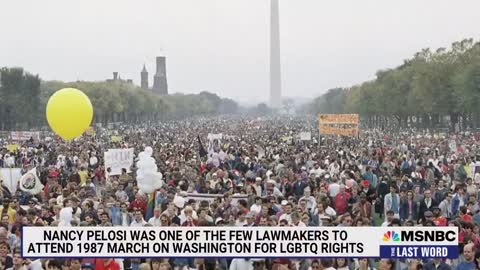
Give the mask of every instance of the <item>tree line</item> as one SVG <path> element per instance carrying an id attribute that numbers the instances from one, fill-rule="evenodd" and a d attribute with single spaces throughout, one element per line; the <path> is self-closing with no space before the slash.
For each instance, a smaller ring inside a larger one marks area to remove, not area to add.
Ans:
<path id="1" fill-rule="evenodd" d="M 308 111 L 312 113 L 359 113 L 366 124 L 372 127 L 396 126 L 401 127 L 438 128 L 446 127 L 453 128 L 457 127 L 464 128 L 480 128 L 480 42 L 474 43 L 473 39 L 465 39 L 461 41 L 453 43 L 450 48 L 440 48 L 434 51 L 428 48 L 416 53 L 411 59 L 405 60 L 403 64 L 395 68 L 377 71 L 375 79 L 347 88 L 335 88 L 316 98 L 308 107 Z"/>
<path id="2" fill-rule="evenodd" d="M 176 94 L 165 96 L 161 96 L 143 89 L 123 80 L 98 82 L 82 81 L 73 82 L 51 81 L 42 81 L 39 76 L 28 73 L 21 68 L 1 68 L 0 73 L 0 108 L 1 130 L 12 130 L 21 128 L 25 129 L 36 128 L 47 125 L 45 114 L 45 109 L 49 98 L 54 92 L 63 88 L 72 87 L 82 90 L 90 99 L 94 108 L 94 123 L 128 122 L 151 121 L 178 119 L 195 116 L 204 116 L 220 114 L 232 114 L 237 112 L 239 108 L 238 104 L 232 99 L 222 98 L 215 94 L 205 91 L 198 94 Z"/>

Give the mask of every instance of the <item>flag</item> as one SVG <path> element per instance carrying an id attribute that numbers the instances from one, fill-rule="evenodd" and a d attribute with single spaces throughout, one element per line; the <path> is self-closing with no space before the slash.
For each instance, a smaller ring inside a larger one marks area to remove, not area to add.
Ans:
<path id="1" fill-rule="evenodd" d="M 44 187 L 37 175 L 36 168 L 33 168 L 21 177 L 19 182 L 19 186 L 22 191 L 35 195 L 39 193 L 43 190 Z"/>
<path id="2" fill-rule="evenodd" d="M 150 194 L 148 194 L 147 209 L 145 216 L 145 219 L 148 223 L 148 221 L 152 216 L 153 218 L 154 207 L 155 209 L 155 203 L 156 191 L 155 191 Z"/>
<path id="3" fill-rule="evenodd" d="M 207 156 L 208 153 L 207 152 L 204 147 L 202 143 L 199 135 L 197 135 L 197 137 L 199 145 L 199 153 L 200 157 L 204 157 Z"/>

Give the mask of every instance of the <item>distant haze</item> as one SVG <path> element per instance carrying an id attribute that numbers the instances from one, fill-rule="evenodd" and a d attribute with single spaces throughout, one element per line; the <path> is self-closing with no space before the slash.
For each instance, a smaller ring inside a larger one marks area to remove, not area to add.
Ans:
<path id="1" fill-rule="evenodd" d="M 2 1 L 0 8 L 1 41 L 0 46 L 0 66 L 21 66 L 47 80 L 103 80 L 111 77 L 113 71 L 118 71 L 123 79 L 133 79 L 136 84 L 140 83 L 140 71 L 145 63 L 149 72 L 150 86 L 153 82 L 155 55 L 166 54 L 169 92 L 197 93 L 201 91 L 209 91 L 241 101 L 267 101 L 269 92 L 269 0 L 139 0 L 135 1 L 99 0 L 70 1 L 60 0 L 25 0 L 21 1 Z M 447 0 L 408 0 L 396 1 L 374 0 L 345 0 L 329 1 L 307 0 L 280 0 L 280 19 L 282 70 L 282 91 L 284 96 L 314 97 L 331 88 L 356 84 L 373 78 L 377 70 L 396 66 L 424 47 L 447 47 L 453 42 L 468 38 L 479 39 L 480 0 L 453 1 Z"/>

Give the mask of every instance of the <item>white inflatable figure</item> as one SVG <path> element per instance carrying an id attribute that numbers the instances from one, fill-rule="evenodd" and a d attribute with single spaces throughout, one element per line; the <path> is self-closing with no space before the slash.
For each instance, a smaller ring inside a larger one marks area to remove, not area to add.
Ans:
<path id="1" fill-rule="evenodd" d="M 73 209 L 70 207 L 64 207 L 66 208 L 62 208 L 59 214 L 60 220 L 58 227 L 69 227 L 71 226 L 71 222 L 73 218 Z"/>
<path id="2" fill-rule="evenodd" d="M 150 147 L 146 147 L 144 151 L 145 154 L 150 157 L 153 155 L 153 149 Z"/>
<path id="3" fill-rule="evenodd" d="M 163 186 L 162 175 L 161 173 L 157 171 L 157 167 L 155 159 L 152 156 L 154 150 L 150 147 L 146 147 L 143 152 L 139 153 L 137 162 L 136 167 L 137 165 L 137 178 L 136 176 L 138 187 L 140 192 L 144 194 L 148 194 L 153 192 Z"/>

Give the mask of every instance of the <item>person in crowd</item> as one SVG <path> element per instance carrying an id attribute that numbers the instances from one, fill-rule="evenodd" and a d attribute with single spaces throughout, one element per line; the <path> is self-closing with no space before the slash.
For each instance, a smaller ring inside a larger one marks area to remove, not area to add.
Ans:
<path id="1" fill-rule="evenodd" d="M 144 219 L 144 214 L 143 216 L 142 210 L 136 209 L 134 211 L 134 218 L 131 224 L 129 225 L 132 227 L 142 227 L 146 225 L 147 223 Z"/>
<path id="2" fill-rule="evenodd" d="M 0 155 L 14 157 L 24 169 L 36 167 L 45 189 L 35 195 L 1 186 L 0 261 L 5 268 L 19 269 L 15 251 L 21 240 L 21 226 L 58 226 L 61 208 L 72 207 L 72 226 L 214 226 L 276 226 L 281 227 L 312 226 L 457 226 L 460 232 L 463 255 L 458 262 L 441 260 L 407 261 L 379 260 L 378 265 L 372 260 L 269 260 L 262 262 L 220 259 L 198 260 L 196 264 L 208 270 L 216 267 L 220 270 L 237 269 L 283 268 L 291 270 L 298 266 L 297 270 L 318 269 L 374 269 L 417 270 L 421 267 L 434 270 L 469 269 L 477 262 L 476 250 L 480 249 L 478 226 L 480 222 L 479 191 L 480 175 L 478 134 L 465 135 L 447 134 L 430 139 L 411 129 L 397 131 L 364 129 L 359 137 L 338 139 L 323 138 L 321 148 L 314 141 L 282 140 L 294 130 L 318 131 L 318 119 L 293 117 L 233 118 L 224 116 L 166 121 L 148 124 L 137 123 L 118 127 L 104 127 L 103 135 L 88 139 L 83 136 L 68 143 L 61 140 L 18 142 L 24 153 L 12 153 L 6 149 L 0 149 Z M 127 168 L 106 168 L 102 153 L 113 148 L 134 148 L 136 157 L 145 146 L 151 146 L 158 170 L 163 176 L 163 186 L 146 196 L 137 181 L 136 163 Z M 146 267 L 141 260 L 122 260 L 103 259 L 94 261 L 72 260 L 67 264 L 54 260 L 47 260 L 48 269 L 76 270 L 84 264 L 101 269 L 126 269 Z M 193 266 L 192 260 L 147 260 L 149 269 L 159 270 Z M 210 148 L 206 156 L 199 154 L 198 136 L 204 141 L 211 130 L 220 130 L 225 137 Z M 23 259 L 23 263 L 30 270 L 39 263 Z M 110 142 L 111 134 L 122 136 L 124 142 Z M 452 139 L 458 144 L 458 150 L 447 147 Z"/>
<path id="3" fill-rule="evenodd" d="M 432 260 L 428 260 L 423 266 L 423 269 L 426 270 L 451 270 L 451 266 L 446 263 L 441 259 L 430 259 Z"/>
<path id="4" fill-rule="evenodd" d="M 477 266 L 475 260 L 475 247 L 473 243 L 469 243 L 464 246 L 463 251 L 463 255 L 464 261 L 461 262 L 457 265 L 456 270 L 470 270 L 477 269 Z"/>
<path id="5" fill-rule="evenodd" d="M 392 259 L 381 259 L 378 265 L 378 270 L 394 270 L 395 268 L 395 261 Z"/>
<path id="6" fill-rule="evenodd" d="M 397 195 L 397 186 L 392 184 L 390 187 L 390 193 L 386 194 L 384 198 L 384 205 L 383 209 L 385 210 L 385 215 L 386 217 L 388 212 L 393 212 L 394 219 L 395 218 L 399 218 L 400 206 L 400 197 L 398 193 Z"/>
<path id="7" fill-rule="evenodd" d="M 152 225 L 153 226 L 160 226 L 162 224 L 161 221 L 161 209 L 159 208 L 155 208 L 154 211 L 154 215 L 153 217 L 149 219 L 148 223 Z"/>
<path id="8" fill-rule="evenodd" d="M 349 262 L 347 258 L 335 258 L 334 260 L 333 267 L 337 270 L 349 270 L 350 268 Z"/>

